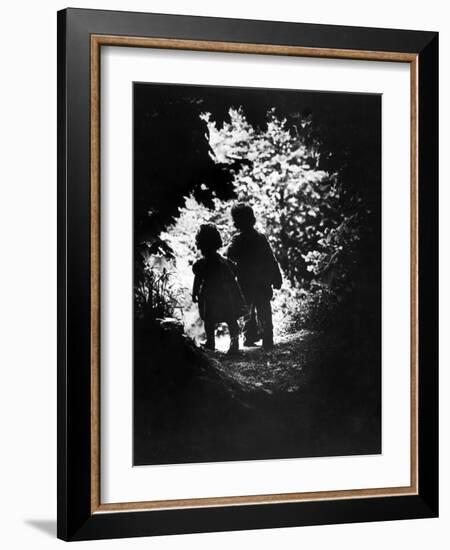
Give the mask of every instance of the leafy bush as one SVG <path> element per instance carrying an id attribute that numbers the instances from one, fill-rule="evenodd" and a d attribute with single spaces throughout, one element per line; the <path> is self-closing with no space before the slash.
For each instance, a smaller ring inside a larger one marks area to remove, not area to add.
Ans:
<path id="1" fill-rule="evenodd" d="M 242 110 L 229 109 L 230 122 L 218 128 L 207 113 L 203 117 L 208 127 L 209 142 L 214 153 L 215 162 L 229 164 L 239 159 L 242 166 L 235 174 L 233 182 L 237 199 L 251 204 L 263 231 L 267 235 L 284 272 L 293 284 L 299 283 L 304 288 L 327 275 L 331 267 L 334 267 L 333 283 L 341 284 L 349 267 L 346 261 L 359 237 L 357 217 L 354 212 L 347 212 L 342 208 L 341 193 L 342 184 L 337 173 L 331 174 L 318 168 L 321 154 L 318 141 L 311 138 L 311 119 L 305 119 L 293 128 L 288 126 L 286 119 L 279 119 L 273 109 L 267 113 L 267 124 L 265 128 L 254 129 L 248 122 Z"/>
<path id="2" fill-rule="evenodd" d="M 196 306 L 191 302 L 192 264 L 198 254 L 194 242 L 195 233 L 201 223 L 212 222 L 217 225 L 225 244 L 229 242 L 234 231 L 230 216 L 230 208 L 235 200 L 244 200 L 253 206 L 257 220 L 257 227 L 266 234 L 285 275 L 282 288 L 276 292 L 272 303 L 275 330 L 278 335 L 306 328 L 313 329 L 325 328 L 332 320 L 333 310 L 344 294 L 352 290 L 352 273 L 356 260 L 355 252 L 360 238 L 361 210 L 353 206 L 361 202 L 354 196 L 348 209 L 343 207 L 342 194 L 343 184 L 338 173 L 329 173 L 319 168 L 323 148 L 317 138 L 312 137 L 311 119 L 300 120 L 295 126 L 290 126 L 271 109 L 267 114 L 266 126 L 254 128 L 247 120 L 242 110 L 229 109 L 229 120 L 219 128 L 208 113 L 201 115 L 207 129 L 206 135 L 211 151 L 210 155 L 214 162 L 228 168 L 233 175 L 234 199 L 224 200 L 213 195 L 209 205 L 201 204 L 193 195 L 187 196 L 174 223 L 158 236 L 168 249 L 163 254 L 158 247 L 144 259 L 142 274 L 138 278 L 136 299 L 141 311 L 150 311 L 152 316 L 174 316 L 182 313 L 188 335 L 197 336 L 203 331 Z"/>
<path id="3" fill-rule="evenodd" d="M 182 291 L 177 284 L 178 276 L 174 270 L 174 266 L 171 255 L 160 250 L 156 251 L 149 250 L 149 247 L 145 247 L 141 252 L 141 257 L 138 261 L 138 271 L 135 275 L 136 279 L 135 292 L 135 304 L 136 312 L 138 317 L 148 317 L 152 319 L 161 319 L 169 317 L 182 317 Z"/>

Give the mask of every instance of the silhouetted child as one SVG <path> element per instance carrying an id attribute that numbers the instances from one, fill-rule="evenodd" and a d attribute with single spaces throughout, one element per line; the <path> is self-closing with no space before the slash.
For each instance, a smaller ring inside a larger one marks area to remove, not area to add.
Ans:
<path id="1" fill-rule="evenodd" d="M 244 203 L 238 203 L 231 208 L 232 219 L 238 232 L 232 239 L 226 251 L 226 256 L 236 264 L 238 281 L 247 305 L 250 309 L 250 316 L 245 320 L 244 333 L 245 338 L 244 345 L 251 346 L 262 337 L 264 349 L 269 349 L 273 348 L 273 330 L 271 304 L 271 299 L 273 295 L 272 287 L 279 289 L 282 283 L 282 275 L 267 238 L 254 228 L 256 221 L 253 210 L 250 206 Z M 258 329 L 258 324 L 261 329 L 261 336 Z"/>
<path id="2" fill-rule="evenodd" d="M 242 312 L 244 305 L 244 301 L 233 272 L 231 263 L 217 252 L 222 246 L 222 240 L 219 232 L 214 224 L 209 223 L 201 225 L 196 235 L 196 246 L 201 252 L 203 257 L 195 262 L 193 266 L 194 278 L 192 297 L 194 302 L 198 302 L 200 316 L 204 322 L 206 335 L 206 348 L 213 350 L 215 346 L 215 329 L 217 323 L 226 322 L 230 333 L 230 344 L 229 353 L 237 352 L 239 348 L 239 327 L 237 321 Z"/>

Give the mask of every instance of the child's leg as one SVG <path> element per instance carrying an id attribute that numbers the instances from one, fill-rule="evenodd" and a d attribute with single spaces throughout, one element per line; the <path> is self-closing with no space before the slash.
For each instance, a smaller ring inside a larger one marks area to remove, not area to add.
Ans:
<path id="1" fill-rule="evenodd" d="M 239 348 L 239 326 L 237 321 L 235 318 L 227 321 L 230 337 L 230 347 L 228 353 L 238 352 Z"/>
<path id="2" fill-rule="evenodd" d="M 263 347 L 266 349 L 271 349 L 273 346 L 273 332 L 272 315 L 271 304 L 270 299 L 265 298 L 261 298 L 256 301 L 257 315 L 262 329 Z"/>
<path id="3" fill-rule="evenodd" d="M 244 339 L 245 337 L 244 345 L 252 345 L 259 339 L 255 305 L 252 303 L 250 307 L 250 314 L 246 319 L 244 325 Z"/>
<path id="4" fill-rule="evenodd" d="M 211 350 L 215 350 L 215 323 L 210 321 L 205 321 L 204 325 L 205 325 L 206 340 L 205 347 Z"/>

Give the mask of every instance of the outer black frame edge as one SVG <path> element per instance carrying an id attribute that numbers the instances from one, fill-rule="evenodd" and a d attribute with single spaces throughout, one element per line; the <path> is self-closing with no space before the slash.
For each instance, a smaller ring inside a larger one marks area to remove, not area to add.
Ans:
<path id="1" fill-rule="evenodd" d="M 421 31 L 319 24 L 209 17 L 200 16 L 118 11 L 72 8 L 68 8 L 67 12 L 82 26 L 98 28 L 90 32 L 128 36 L 150 36 L 164 38 L 194 39 L 249 43 L 260 43 L 312 47 L 322 47 L 344 49 L 375 50 L 374 43 L 382 44 L 381 51 L 408 52 L 415 53 L 421 51 L 436 33 L 432 31 Z"/>
<path id="2" fill-rule="evenodd" d="M 73 536 L 70 540 L 85 540 L 178 534 L 248 530 L 334 524 L 426 518 L 432 518 L 436 515 L 420 496 L 409 496 L 332 501 L 234 506 L 196 509 L 107 513 L 94 514 Z"/>
<path id="3" fill-rule="evenodd" d="M 58 207 L 59 211 L 58 286 L 58 327 L 59 331 L 58 378 L 58 506 L 57 536 L 69 541 L 74 534 L 90 517 L 90 304 L 90 92 L 89 31 L 78 26 L 71 16 L 71 10 L 58 11 L 58 120 Z"/>
<path id="4" fill-rule="evenodd" d="M 438 34 L 433 32 L 380 29 L 181 16 L 79 9 L 69 9 L 58 12 L 58 401 L 58 537 L 64 540 L 80 540 L 282 527 L 436 517 L 438 513 L 438 455 L 437 348 L 438 296 L 437 281 L 438 177 Z M 90 514 L 90 244 L 90 178 L 90 34 L 103 34 L 227 41 L 413 53 L 419 53 L 419 343 L 419 495 L 207 508 Z"/>
<path id="5" fill-rule="evenodd" d="M 58 363 L 57 376 L 57 399 L 58 403 L 57 418 L 57 431 L 58 435 L 57 452 L 57 537 L 65 539 L 67 535 L 66 474 L 67 457 L 65 441 L 66 436 L 65 392 L 66 382 L 65 346 L 66 334 L 65 311 L 65 280 L 66 276 L 65 261 L 66 243 L 65 220 L 66 189 L 65 185 L 66 175 L 65 165 L 66 149 L 65 132 L 66 128 L 65 113 L 65 78 L 66 74 L 65 51 L 66 19 L 66 12 L 59 12 L 57 16 L 57 68 L 58 72 L 57 83 L 57 177 L 58 181 L 57 190 L 57 271 L 57 359 Z"/>
<path id="6" fill-rule="evenodd" d="M 439 507 L 438 482 L 439 455 L 438 442 L 438 309 L 438 171 L 439 154 L 438 149 L 438 35 L 436 32 L 419 56 L 419 103 L 418 107 L 419 147 L 419 335 L 419 493 L 437 517 Z"/>

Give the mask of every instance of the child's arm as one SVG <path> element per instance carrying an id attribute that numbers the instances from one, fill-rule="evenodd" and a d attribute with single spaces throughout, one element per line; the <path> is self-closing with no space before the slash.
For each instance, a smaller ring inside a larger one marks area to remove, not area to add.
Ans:
<path id="1" fill-rule="evenodd" d="M 234 236 L 225 251 L 225 256 L 230 260 L 235 263 L 239 260 L 239 252 L 238 247 L 239 249 L 237 236 Z"/>
<path id="2" fill-rule="evenodd" d="M 195 273 L 194 279 L 192 293 L 192 299 L 194 303 L 198 303 L 198 297 L 200 289 L 201 284 L 201 280 L 199 275 Z"/>
<path id="3" fill-rule="evenodd" d="M 280 289 L 282 285 L 282 276 L 280 268 L 269 242 L 267 238 L 265 237 L 266 252 L 268 257 L 269 263 L 271 270 L 272 279 L 271 284 L 276 289 Z"/>
<path id="4" fill-rule="evenodd" d="M 202 260 L 197 260 L 192 267 L 194 275 L 194 279 L 192 293 L 192 299 L 194 303 L 197 303 L 198 299 L 203 278 L 202 275 Z"/>

